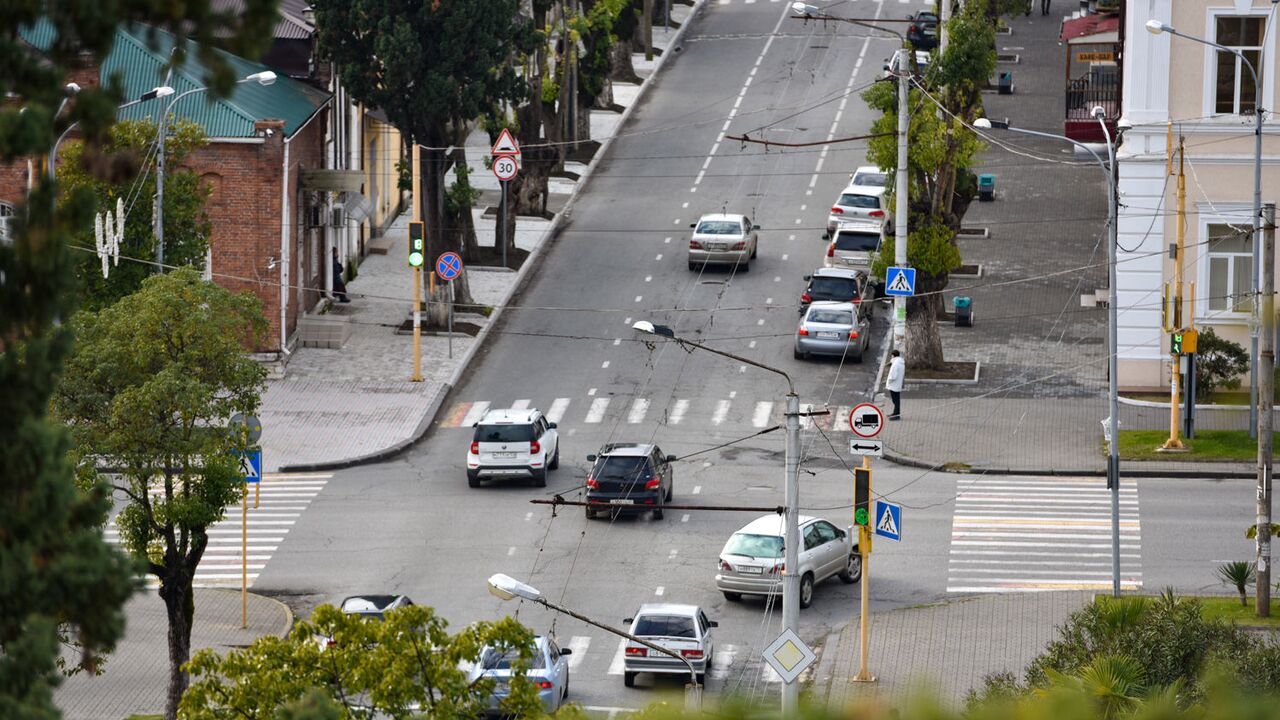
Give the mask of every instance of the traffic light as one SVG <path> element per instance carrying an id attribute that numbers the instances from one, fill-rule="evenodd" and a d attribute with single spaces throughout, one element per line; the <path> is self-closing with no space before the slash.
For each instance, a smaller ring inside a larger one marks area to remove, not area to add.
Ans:
<path id="1" fill-rule="evenodd" d="M 870 524 L 869 508 L 871 489 L 871 469 L 858 468 L 854 470 L 855 480 L 855 506 L 854 518 L 855 524 L 865 526 Z"/>
<path id="2" fill-rule="evenodd" d="M 425 231 L 423 222 L 409 222 L 409 235 L 408 262 L 411 267 L 419 267 L 423 265 L 425 252 Z"/>
<path id="3" fill-rule="evenodd" d="M 1178 354 L 1190 354 L 1197 352 L 1198 338 L 1198 331 L 1194 329 L 1183 329 L 1171 333 L 1171 353 Z"/>
<path id="4" fill-rule="evenodd" d="M 1179 331 L 1171 334 L 1171 348 L 1170 352 L 1174 354 L 1183 354 L 1183 333 Z"/>

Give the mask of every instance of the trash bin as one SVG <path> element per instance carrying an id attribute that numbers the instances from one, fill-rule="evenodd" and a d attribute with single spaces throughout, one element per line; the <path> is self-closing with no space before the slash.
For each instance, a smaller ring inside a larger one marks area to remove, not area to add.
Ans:
<path id="1" fill-rule="evenodd" d="M 978 178 L 978 197 L 979 201 L 988 202 L 994 200 L 996 178 L 994 174 L 980 174 Z"/>
<path id="2" fill-rule="evenodd" d="M 954 305 L 955 317 L 954 323 L 956 327 L 973 327 L 972 301 L 971 297 L 965 296 L 956 296 L 953 300 Z"/>
<path id="3" fill-rule="evenodd" d="M 1013 75 L 1011 71 L 1006 71 L 998 73 L 998 94 L 1003 95 L 1009 95 L 1013 93 Z"/>

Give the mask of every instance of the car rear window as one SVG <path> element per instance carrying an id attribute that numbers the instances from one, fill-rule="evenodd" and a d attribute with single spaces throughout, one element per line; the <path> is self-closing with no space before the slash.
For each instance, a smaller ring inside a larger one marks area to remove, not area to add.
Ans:
<path id="1" fill-rule="evenodd" d="M 880 207 L 879 199 L 875 196 L 869 195 L 850 193 L 846 193 L 841 195 L 837 205 L 844 207 L 872 209 L 876 209 Z"/>
<path id="2" fill-rule="evenodd" d="M 857 291 L 857 283 L 855 279 L 834 277 L 816 277 L 812 279 L 811 293 L 829 297 L 852 298 L 856 297 Z"/>
<path id="3" fill-rule="evenodd" d="M 877 233 L 865 233 L 845 231 L 839 231 L 835 239 L 835 246 L 837 250 L 848 251 L 873 251 L 878 248 L 881 236 Z"/>
<path id="4" fill-rule="evenodd" d="M 852 313 L 846 311 L 822 309 L 813 309 L 809 313 L 806 319 L 809 322 L 848 325 L 852 325 Z"/>
<path id="5" fill-rule="evenodd" d="M 509 670 L 519 661 L 519 653 L 514 649 L 508 649 L 486 648 L 482 654 L 480 666 L 485 670 Z M 537 670 L 545 667 L 543 655 L 541 651 L 535 647 L 531 650 L 533 654 L 530 659 L 529 669 Z"/>
<path id="6" fill-rule="evenodd" d="M 735 533 L 728 542 L 723 552 L 727 554 L 739 555 L 760 558 L 780 558 L 783 554 L 783 538 L 779 536 Z"/>
<path id="7" fill-rule="evenodd" d="M 638 618 L 632 634 L 642 636 L 653 636 L 687 638 L 696 638 L 694 618 L 685 616 L 653 615 L 645 615 Z"/>
<path id="8" fill-rule="evenodd" d="M 645 456 L 608 456 L 599 461 L 593 476 L 597 478 L 617 478 L 624 479 L 648 475 L 649 459 Z"/>
<path id="9" fill-rule="evenodd" d="M 533 429 L 531 425 L 518 424 L 502 425 L 480 425 L 475 428 L 473 440 L 480 442 L 527 442 L 533 439 Z"/>
<path id="10" fill-rule="evenodd" d="M 887 183 L 887 174 L 879 172 L 860 172 L 855 175 L 852 181 L 853 184 L 857 185 L 885 187 Z"/>
<path id="11" fill-rule="evenodd" d="M 735 221 L 704 221 L 699 224 L 695 231 L 699 234 L 724 235 L 737 235 L 742 234 L 742 225 Z"/>

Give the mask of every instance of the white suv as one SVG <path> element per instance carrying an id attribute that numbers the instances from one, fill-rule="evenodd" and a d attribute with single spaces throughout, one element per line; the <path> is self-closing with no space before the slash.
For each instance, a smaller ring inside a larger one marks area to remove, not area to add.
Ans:
<path id="1" fill-rule="evenodd" d="M 488 410 L 476 424 L 467 459 L 467 475 L 470 488 L 479 487 L 482 480 L 516 477 L 531 477 L 536 487 L 546 487 L 547 471 L 557 469 L 559 464 L 559 448 L 556 424 L 548 421 L 538 409 Z"/>

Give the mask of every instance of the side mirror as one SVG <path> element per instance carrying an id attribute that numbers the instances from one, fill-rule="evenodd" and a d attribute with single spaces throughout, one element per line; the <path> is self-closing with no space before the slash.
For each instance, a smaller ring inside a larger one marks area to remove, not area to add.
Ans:
<path id="1" fill-rule="evenodd" d="M 563 656 L 571 655 L 572 653 L 572 649 L 570 648 L 562 648 L 560 651 L 560 655 Z"/>
<path id="2" fill-rule="evenodd" d="M 714 628 L 719 626 L 717 621 L 711 620 L 709 620 L 708 623 L 710 627 Z"/>
<path id="3" fill-rule="evenodd" d="M 597 458 L 598 457 L 594 454 L 590 454 L 586 456 L 586 457 L 589 462 L 594 462 Z"/>
<path id="4" fill-rule="evenodd" d="M 674 462 L 677 460 L 677 456 L 673 454 L 670 454 L 666 456 L 666 461 L 669 462 Z"/>
<path id="5" fill-rule="evenodd" d="M 689 227 L 692 228 L 696 228 L 697 223 L 690 223 Z"/>
<path id="6" fill-rule="evenodd" d="M 838 538 L 842 539 L 846 537 L 846 532 L 843 530 L 837 529 L 838 537 Z"/>
<path id="7" fill-rule="evenodd" d="M 829 241 L 831 238 L 829 233 L 824 233 L 821 238 L 825 241 Z"/>
<path id="8" fill-rule="evenodd" d="M 628 625 L 632 623 L 634 618 L 629 617 L 627 618 L 626 618 L 622 621 L 624 625 Z"/>
<path id="9" fill-rule="evenodd" d="M 557 427 L 557 423 L 553 422 L 549 422 L 547 426 L 551 429 L 556 429 Z"/>
<path id="10" fill-rule="evenodd" d="M 761 225 L 756 224 L 752 226 L 752 230 L 757 231 L 761 229 Z"/>
<path id="11" fill-rule="evenodd" d="M 812 279 L 812 275 L 807 274 L 803 276 L 804 281 L 809 281 Z"/>

